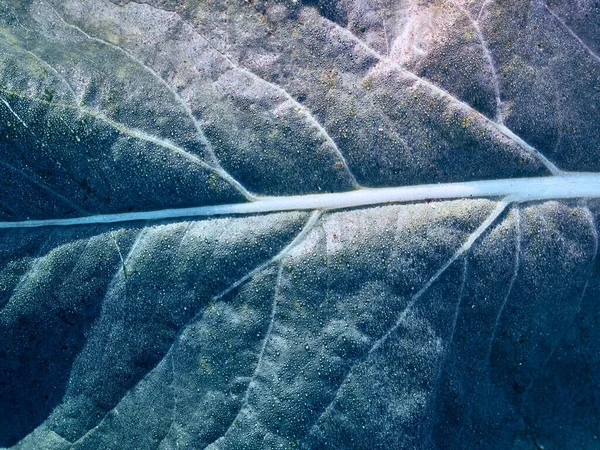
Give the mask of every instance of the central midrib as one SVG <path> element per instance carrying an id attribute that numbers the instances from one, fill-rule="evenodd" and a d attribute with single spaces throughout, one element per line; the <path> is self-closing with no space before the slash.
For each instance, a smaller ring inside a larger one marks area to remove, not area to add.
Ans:
<path id="1" fill-rule="evenodd" d="M 298 210 L 327 210 L 349 208 L 389 203 L 399 203 L 429 200 L 492 197 L 508 197 L 509 201 L 519 202 L 554 199 L 587 198 L 600 197 L 600 173 L 565 173 L 560 176 L 504 179 L 383 188 L 366 188 L 345 192 L 291 196 L 261 197 L 252 202 L 148 211 L 94 215 L 75 218 L 59 219 L 30 220 L 10 222 L 0 222 L 0 228 L 20 228 L 54 226 L 64 226 L 169 219 L 251 214 L 258 213 Z"/>

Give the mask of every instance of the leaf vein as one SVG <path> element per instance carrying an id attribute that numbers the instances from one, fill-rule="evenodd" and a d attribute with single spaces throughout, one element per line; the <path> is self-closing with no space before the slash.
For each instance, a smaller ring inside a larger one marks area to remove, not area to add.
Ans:
<path id="1" fill-rule="evenodd" d="M 565 30 L 576 40 L 589 55 L 597 61 L 600 62 L 600 56 L 593 51 L 588 45 L 584 43 L 582 39 L 574 32 L 572 28 L 568 26 L 564 20 L 562 20 L 544 1 L 544 7 Z"/>
<path id="2" fill-rule="evenodd" d="M 342 388 L 351 375 L 353 369 L 360 363 L 364 361 L 372 354 L 380 348 L 391 335 L 405 320 L 410 310 L 420 298 L 429 288 L 445 271 L 452 263 L 470 249 L 472 245 L 496 220 L 505 210 L 512 200 L 509 198 L 504 198 L 480 226 L 474 231 L 454 254 L 436 272 L 412 297 L 393 326 L 386 331 L 381 338 L 375 341 L 368 351 L 352 363 L 346 375 L 342 380 L 334 393 L 330 402 L 317 419 L 309 432 L 313 430 L 325 415 L 330 412 L 333 408 Z"/>
<path id="3" fill-rule="evenodd" d="M 358 44 L 364 50 L 379 61 L 389 65 L 399 71 L 407 77 L 425 86 L 434 93 L 448 99 L 457 105 L 480 118 L 486 123 L 503 135 L 518 145 L 525 151 L 533 156 L 541 162 L 548 170 L 552 175 L 560 175 L 564 172 L 534 147 L 527 143 L 504 125 L 496 122 L 471 106 L 425 78 L 418 75 L 412 72 L 396 62 L 382 55 L 374 49 L 369 46 L 362 40 L 348 29 L 337 24 L 325 18 L 322 18 L 331 24 L 339 31 Z"/>
<path id="4" fill-rule="evenodd" d="M 200 125 L 194 116 L 192 110 L 175 89 L 154 70 L 140 59 L 128 51 L 121 47 L 99 38 L 93 36 L 87 33 L 79 27 L 66 21 L 56 10 L 51 4 L 50 7 L 58 18 L 65 26 L 75 30 L 90 40 L 107 46 L 116 50 L 125 55 L 149 73 L 161 84 L 166 87 L 183 109 L 194 125 L 200 140 L 214 160 L 218 161 L 211 144 L 207 138 Z M 245 188 L 219 165 L 215 167 L 206 163 L 202 163 L 208 166 L 231 184 L 249 200 L 253 200 L 254 196 L 248 192 Z"/>
<path id="5" fill-rule="evenodd" d="M 520 210 L 517 205 L 514 210 L 515 214 L 515 257 L 513 274 L 512 274 L 507 291 L 503 299 L 503 301 L 497 313 L 493 330 L 490 337 L 490 341 L 485 360 L 488 368 L 490 364 L 493 345 L 503 312 L 510 296 L 519 272 L 520 266 L 520 258 L 522 234 L 520 220 Z"/>

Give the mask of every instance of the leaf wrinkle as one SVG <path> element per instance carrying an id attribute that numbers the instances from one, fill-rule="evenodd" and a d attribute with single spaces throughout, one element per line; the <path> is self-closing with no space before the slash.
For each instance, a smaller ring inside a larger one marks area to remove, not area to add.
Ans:
<path id="1" fill-rule="evenodd" d="M 379 61 L 387 64 L 396 69 L 409 78 L 426 86 L 428 89 L 444 98 L 447 98 L 460 107 L 474 114 L 482 119 L 488 124 L 510 140 L 514 142 L 527 152 L 537 159 L 554 175 L 559 175 L 563 172 L 559 168 L 540 152 L 532 146 L 527 143 L 504 125 L 496 122 L 466 103 L 430 81 L 412 72 L 401 65 L 382 55 L 368 45 L 351 31 L 334 22 L 329 21 L 338 30 L 354 41 L 364 50 Z"/>
<path id="2" fill-rule="evenodd" d="M 173 87 L 149 66 L 133 54 L 121 47 L 99 38 L 92 36 L 77 26 L 66 21 L 56 10 L 52 5 L 49 5 L 55 14 L 64 25 L 80 33 L 90 40 L 107 46 L 116 50 L 125 55 L 130 59 L 149 73 L 170 92 L 183 109 L 194 125 L 200 140 L 214 160 L 219 161 L 213 149 L 199 123 L 195 118 L 191 109 Z M 214 167 L 208 163 L 202 162 L 205 165 L 209 167 L 245 196 L 249 200 L 254 200 L 254 195 L 249 192 L 236 180 L 218 164 Z"/>
<path id="3" fill-rule="evenodd" d="M 325 415 L 333 409 L 343 386 L 350 376 L 354 367 L 368 358 L 373 353 L 378 350 L 394 331 L 398 329 L 405 320 L 408 314 L 411 309 L 419 299 L 429 288 L 446 270 L 455 261 L 469 250 L 474 242 L 483 234 L 487 231 L 490 227 L 506 209 L 510 202 L 506 200 L 502 200 L 498 205 L 480 226 L 472 233 L 469 236 L 465 242 L 419 290 L 413 295 L 408 303 L 393 326 L 388 329 L 381 337 L 372 344 L 368 351 L 354 361 L 349 368 L 347 374 L 341 381 L 337 389 L 332 395 L 332 399 L 315 421 L 309 432 L 313 430 Z"/>

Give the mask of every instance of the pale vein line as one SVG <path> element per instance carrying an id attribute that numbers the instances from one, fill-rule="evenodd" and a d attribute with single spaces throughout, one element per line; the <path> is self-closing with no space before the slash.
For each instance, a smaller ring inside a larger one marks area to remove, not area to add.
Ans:
<path id="1" fill-rule="evenodd" d="M 343 380 L 341 381 L 337 390 L 331 401 L 314 423 L 312 430 L 326 414 L 332 410 L 342 388 L 344 384 L 349 378 L 354 368 L 381 347 L 394 331 L 398 329 L 404 322 L 409 312 L 418 300 L 445 271 L 452 264 L 461 256 L 470 249 L 473 244 L 496 220 L 505 210 L 512 200 L 508 197 L 499 202 L 497 206 L 481 225 L 474 231 L 454 254 L 435 273 L 411 298 L 394 325 L 388 329 L 381 338 L 374 342 L 370 349 L 352 364 Z"/>
<path id="2" fill-rule="evenodd" d="M 450 351 L 453 341 L 461 307 L 463 300 L 465 288 L 467 282 L 468 264 L 468 260 L 465 256 L 463 263 L 463 274 L 456 308 L 453 320 L 449 339 L 447 344 L 444 349 L 443 355 L 436 372 L 435 387 L 431 399 L 426 409 L 430 412 L 426 415 L 433 419 L 435 414 L 435 410 L 444 368 L 448 359 Z M 433 427 L 429 426 L 429 440 L 430 442 L 433 432 Z"/>
<path id="3" fill-rule="evenodd" d="M 496 105 L 496 114 L 495 121 L 499 124 L 504 124 L 503 107 L 500 91 L 500 85 L 499 80 L 494 62 L 483 33 L 479 25 L 478 20 L 473 19 L 468 10 L 461 6 L 460 8 L 471 23 L 477 33 L 484 56 L 487 61 L 492 74 L 492 82 L 494 90 Z"/>
<path id="4" fill-rule="evenodd" d="M 189 160 L 215 173 L 237 190 L 249 201 L 254 201 L 257 197 L 244 188 L 240 183 L 227 172 L 219 166 L 216 167 L 206 163 L 201 159 L 164 139 L 158 138 L 137 130 L 129 128 L 124 125 L 110 119 L 102 113 L 92 110 L 81 105 L 74 107 L 70 105 L 60 105 L 66 108 L 72 108 L 93 116 L 105 122 L 124 133 L 137 138 L 151 142 L 156 145 L 163 147 L 180 154 Z M 59 79 L 63 82 L 76 100 L 77 96 L 68 82 L 55 68 L 34 53 L 19 46 L 19 49 L 31 55 L 46 66 L 57 75 Z M 112 44 L 99 40 L 104 43 L 110 46 Z M 93 40 L 97 40 L 91 37 L 86 34 L 87 37 Z M 178 98 L 180 103 L 184 101 L 179 97 Z M 149 68 L 139 61 L 143 67 Z M 191 115 L 191 120 L 195 120 Z M 6 106 L 11 107 L 5 102 Z M 167 83 L 160 78 L 165 84 Z M 119 124 L 118 128 L 115 124 Z M 171 86 L 167 85 L 168 89 Z M 73 204 L 77 209 L 80 209 Z M 196 122 L 193 123 L 198 126 Z M 212 151 L 209 146 L 209 150 Z"/>
<path id="5" fill-rule="evenodd" d="M 486 219 L 467 239 L 461 246 L 428 281 L 411 299 L 409 303 L 403 311 L 395 325 L 386 332 L 371 348 L 367 354 L 371 354 L 378 349 L 399 326 L 404 322 L 409 311 L 416 302 L 447 269 L 457 259 L 470 249 L 472 245 L 495 221 L 502 213 L 511 202 L 512 200 L 507 198 L 502 200 L 498 205 Z"/>
<path id="6" fill-rule="evenodd" d="M 125 265 L 127 264 L 134 253 L 134 252 L 140 244 L 143 238 L 146 234 L 148 231 L 148 229 L 145 225 L 139 232 L 135 240 L 125 258 L 123 258 L 123 264 Z M 117 272 L 115 275 L 119 273 Z"/>
<path id="7" fill-rule="evenodd" d="M 18 45 L 17 44 L 17 49 L 31 56 L 52 72 L 60 80 L 61 80 L 75 100 L 77 98 L 76 94 L 69 83 L 67 81 L 55 68 L 46 61 L 39 56 L 33 52 Z M 4 40 L 8 42 L 3 32 L 0 31 L 0 35 L 2 36 Z"/>
<path id="8" fill-rule="evenodd" d="M 97 110 L 91 109 L 81 105 L 74 105 L 52 102 L 46 102 L 45 100 L 30 98 L 22 94 L 11 92 L 11 94 L 19 97 L 38 102 L 47 104 L 51 106 L 74 110 L 86 115 L 93 117 L 107 124 L 121 133 L 139 140 L 145 141 L 173 152 L 217 175 L 239 192 L 249 201 L 255 201 L 258 197 L 248 191 L 235 179 L 231 175 L 221 168 L 212 166 L 193 154 L 176 145 L 168 140 L 151 135 L 141 130 L 134 129 L 112 119 Z"/>
<path id="9" fill-rule="evenodd" d="M 66 22 L 54 8 L 51 4 L 50 7 L 58 18 L 64 25 L 77 31 L 82 34 L 88 39 L 93 41 L 110 47 L 122 53 L 143 68 L 149 73 L 160 83 L 168 89 L 178 103 L 183 107 L 186 114 L 192 121 L 200 139 L 200 140 L 214 160 L 218 162 L 218 159 L 211 145 L 198 122 L 195 118 L 191 109 L 172 86 L 168 83 L 150 67 L 137 57 L 128 51 L 112 43 L 90 35 L 76 25 Z M 216 172 L 234 186 L 249 200 L 253 200 L 254 196 L 248 192 L 245 188 L 227 172 L 218 165 L 217 167 L 209 166 Z"/>
<path id="10" fill-rule="evenodd" d="M 511 293 L 519 272 L 520 266 L 520 256 L 522 235 L 520 221 L 520 211 L 517 205 L 514 210 L 515 214 L 515 253 L 514 270 L 510 280 L 507 292 L 504 297 L 503 301 L 497 313 L 493 330 L 490 337 L 490 341 L 485 360 L 488 367 L 490 366 L 491 356 L 493 346 L 502 315 Z"/>
<path id="11" fill-rule="evenodd" d="M 212 217 L 224 215 L 240 215 L 287 211 L 342 209 L 391 203 L 403 203 L 427 200 L 442 200 L 472 198 L 503 197 L 508 196 L 515 202 L 539 201 L 553 199 L 600 198 L 600 173 L 567 173 L 560 177 L 553 176 L 525 178 L 512 178 L 497 180 L 471 181 L 462 183 L 448 183 L 388 188 L 361 189 L 354 191 L 325 194 L 300 195 L 276 197 L 262 197 L 255 202 L 181 208 L 125 213 L 105 214 L 67 219 L 53 219 L 27 220 L 12 222 L 0 222 L 0 229 L 13 228 L 30 228 L 52 226 L 88 225 L 94 223 L 112 223 L 200 217 Z"/>
<path id="12" fill-rule="evenodd" d="M 75 272 L 88 249 L 94 237 L 89 237 L 86 241 L 84 246 L 72 267 L 67 276 L 65 276 L 59 287 L 54 289 L 53 288 L 54 292 L 58 292 L 71 278 Z"/>
<path id="13" fill-rule="evenodd" d="M 51 240 L 54 235 L 55 231 L 51 231 L 46 238 L 42 244 L 41 244 L 35 257 L 33 257 L 31 263 L 26 270 L 21 276 L 15 286 L 9 298 L 4 305 L 0 310 L 7 308 L 21 289 L 27 282 L 31 273 L 37 270 L 43 259 L 47 255 L 42 255 L 48 246 Z"/>
<path id="14" fill-rule="evenodd" d="M 259 266 L 232 285 L 232 286 L 215 298 L 220 298 L 222 297 L 259 271 L 263 270 L 269 265 L 276 262 L 280 262 L 271 311 L 271 316 L 267 332 L 252 376 L 247 386 L 243 400 L 239 410 L 226 431 L 219 437 L 205 447 L 205 449 L 221 439 L 223 439 L 232 428 L 240 416 L 244 408 L 248 406 L 248 400 L 251 388 L 258 374 L 263 359 L 264 353 L 270 338 L 275 319 L 278 291 L 280 284 L 283 267 L 282 260 L 293 248 L 303 242 L 308 233 L 312 231 L 316 223 L 323 214 L 319 211 L 314 211 L 309 218 L 300 233 L 282 250 L 274 257 L 270 260 Z"/>
<path id="15" fill-rule="evenodd" d="M 307 123 L 317 129 L 320 134 L 324 137 L 327 143 L 332 149 L 336 156 L 340 159 L 347 174 L 350 179 L 353 186 L 356 190 L 361 187 L 351 171 L 346 159 L 336 143 L 330 135 L 317 119 L 313 115 L 308 108 L 291 96 L 286 89 L 274 83 L 264 79 L 250 70 L 236 63 L 227 55 L 217 48 L 199 31 L 177 14 L 181 21 L 192 29 L 192 31 L 204 40 L 211 49 L 229 63 L 231 67 L 270 87 L 286 98 L 295 107 L 295 111 L 304 117 Z"/>
<path id="16" fill-rule="evenodd" d="M 198 122 L 193 115 L 190 107 L 183 100 L 177 91 L 150 67 L 147 65 L 140 59 L 128 51 L 119 46 L 99 38 L 92 36 L 77 26 L 66 21 L 56 10 L 52 5 L 49 5 L 53 12 L 64 25 L 79 32 L 88 39 L 101 44 L 108 46 L 125 55 L 148 72 L 161 84 L 166 87 L 180 105 L 185 110 L 186 114 L 192 121 L 202 142 L 207 148 L 211 155 L 216 158 L 212 148 Z"/>
<path id="17" fill-rule="evenodd" d="M 416 82 L 424 84 L 428 89 L 442 97 L 447 98 L 459 106 L 478 117 L 509 139 L 518 144 L 521 148 L 535 157 L 554 175 L 561 175 L 564 173 L 559 168 L 540 152 L 502 124 L 496 122 L 475 109 L 471 106 L 454 96 L 447 91 L 424 78 L 410 71 L 399 64 L 381 54 L 369 46 L 348 29 L 340 26 L 336 23 L 324 18 L 338 30 L 356 43 L 370 55 L 396 69 L 409 78 Z"/>
<path id="18" fill-rule="evenodd" d="M 124 259 L 119 248 L 119 254 L 123 267 L 127 264 L 137 248 L 148 231 L 148 227 L 143 227 L 138 233 L 135 240 L 131 246 L 127 254 Z M 117 404 L 103 416 L 99 423 L 90 429 L 72 443 L 74 445 L 84 440 L 100 427 L 105 421 L 108 416 L 112 411 L 116 410 Z M 113 275 L 109 283 L 106 295 L 104 296 L 101 307 L 102 309 L 104 306 L 104 300 L 117 281 L 121 273 L 123 272 L 123 278 L 126 283 L 126 276 L 122 268 L 120 266 Z M 130 391 L 129 389 L 125 395 Z M 113 239 L 115 238 L 111 235 Z"/>
<path id="19" fill-rule="evenodd" d="M 177 407 L 177 393 L 175 387 L 175 363 L 174 358 L 171 353 L 170 357 L 171 363 L 171 385 L 173 392 L 173 404 L 171 420 L 169 426 L 166 431 L 163 437 L 157 445 L 155 449 L 160 449 L 162 444 L 163 444 L 169 435 L 172 429 L 176 419 Z M 167 358 L 165 357 L 163 360 Z"/>
<path id="20" fill-rule="evenodd" d="M 336 143 L 327 131 L 312 114 L 309 109 L 290 95 L 286 89 L 274 83 L 264 79 L 250 70 L 236 63 L 226 54 L 220 50 L 203 34 L 191 24 L 186 21 L 179 13 L 174 12 L 181 22 L 189 27 L 193 33 L 200 37 L 215 53 L 228 62 L 231 67 L 272 88 L 282 95 L 296 107 L 296 111 L 305 117 L 306 121 L 311 125 L 316 128 L 333 150 L 336 155 L 341 161 L 354 188 L 357 189 L 361 187 L 351 171 L 343 154 Z M 164 13 L 165 11 L 155 6 L 148 4 L 143 4 L 149 7 Z M 134 3 L 141 4 L 136 2 L 131 2 Z"/>
<path id="21" fill-rule="evenodd" d="M 596 198 L 600 197 L 600 173 L 582 173 L 566 172 L 562 177 L 554 176 L 504 179 L 384 188 L 373 188 L 335 193 L 272 197 L 260 197 L 256 202 L 227 204 L 126 213 L 104 214 L 66 219 L 48 219 L 5 222 L 0 222 L 0 229 L 85 225 L 96 223 L 113 223 L 201 217 L 212 217 L 224 215 L 242 215 L 273 212 L 309 210 L 328 210 L 370 206 L 380 204 L 453 199 L 500 197 L 510 196 L 512 201 L 518 202 L 539 201 L 554 199 L 569 199 Z"/>
<path id="22" fill-rule="evenodd" d="M 28 125 L 24 122 L 22 118 L 14 111 L 10 105 L 7 100 L 6 100 L 1 96 L 0 95 L 0 100 L 8 109 L 12 114 L 13 116 L 17 118 L 22 125 L 27 129 L 29 129 Z"/>
<path id="23" fill-rule="evenodd" d="M 251 389 L 252 388 L 259 373 L 262 363 L 264 354 L 271 337 L 276 315 L 277 302 L 283 268 L 283 264 L 280 263 L 272 303 L 270 319 L 267 331 L 264 339 L 261 348 L 254 371 L 249 382 L 244 395 L 240 408 L 224 434 L 203 448 L 206 449 L 212 446 L 224 438 L 230 432 L 241 416 L 244 409 L 248 407 L 248 403 Z"/>
<path id="24" fill-rule="evenodd" d="M 176 253 L 179 253 L 183 245 L 183 243 L 186 238 L 189 231 L 195 223 L 192 221 L 190 221 L 186 227 L 184 231 L 183 235 L 181 239 L 178 247 Z"/>
<path id="25" fill-rule="evenodd" d="M 17 173 L 29 181 L 52 195 L 56 197 L 72 208 L 80 212 L 87 212 L 86 210 L 80 207 L 59 193 L 54 191 L 49 187 L 30 176 L 21 170 L 5 162 L 0 161 L 0 165 L 1 165 Z"/>
<path id="26" fill-rule="evenodd" d="M 574 321 L 580 310 L 584 298 L 588 288 L 590 279 L 594 272 L 594 267 L 596 262 L 599 244 L 599 238 L 595 219 L 587 204 L 584 209 L 584 211 L 592 232 L 593 242 L 593 255 L 588 276 L 578 300 L 576 309 L 573 315 L 572 323 Z M 548 363 L 554 354 L 568 330 L 569 326 L 565 328 L 559 339 L 558 338 L 549 355 L 545 359 L 541 367 L 545 367 Z M 533 384 L 533 378 L 531 382 Z"/>
<path id="27" fill-rule="evenodd" d="M 114 232 L 111 232 L 110 235 L 117 250 L 120 259 L 122 264 L 123 272 L 125 277 L 127 277 L 127 270 L 124 258 L 119 245 L 115 237 L 114 236 Z"/>
<path id="28" fill-rule="evenodd" d="M 258 267 L 263 269 L 274 262 L 280 261 L 292 248 L 299 244 L 302 239 L 298 239 L 299 236 L 304 237 L 312 228 L 322 212 L 315 211 L 310 217 L 301 231 L 286 247 L 273 257 Z M 123 399 L 138 386 L 143 381 L 147 379 L 155 371 L 159 364 L 169 357 L 174 358 L 172 353 L 184 330 L 205 312 L 201 310 L 186 324 L 182 328 L 165 354 L 147 374 L 133 386 L 124 393 L 122 399 Z M 109 415 L 120 405 L 119 401 L 115 406 L 108 411 L 106 413 L 97 425 L 93 427 L 73 443 L 79 442 L 88 436 L 101 426 Z M 213 301 L 218 300 L 241 284 L 240 280 L 247 280 L 250 278 L 246 275 L 223 291 L 210 299 Z M 139 244 L 142 234 L 148 228 L 143 228 L 138 235 L 125 260 L 126 263 Z M 121 270 L 119 269 L 115 274 L 111 283 L 115 280 Z M 250 273 L 256 274 L 258 269 L 254 269 Z"/>
<path id="29" fill-rule="evenodd" d="M 34 58 L 38 62 L 51 71 L 65 86 L 72 96 L 74 101 L 78 104 L 78 99 L 76 94 L 71 85 L 64 76 L 59 73 L 58 70 L 42 58 L 33 52 L 19 45 L 13 46 L 19 51 L 24 53 Z M 48 190 L 77 210 L 82 211 L 86 211 L 61 195 L 55 192 L 40 183 L 39 186 Z M 79 138 L 74 131 L 62 117 L 57 116 L 74 135 L 79 142 Z M 3 32 L 0 31 L 0 36 L 9 43 Z M 95 199 L 91 198 L 94 204 L 99 205 Z M 72 180 L 77 184 L 79 184 L 76 180 Z M 28 98 L 24 96 L 21 98 Z"/>
<path id="30" fill-rule="evenodd" d="M 270 260 L 257 267 L 238 280 L 225 290 L 216 296 L 215 296 L 213 300 L 219 299 L 225 296 L 259 272 L 263 270 L 272 263 L 278 262 L 289 253 L 289 251 L 298 245 L 312 229 L 318 220 L 323 212 L 316 210 L 310 216 L 304 227 L 296 237 L 280 252 Z"/>
<path id="31" fill-rule="evenodd" d="M 485 0 L 482 4 L 480 9 L 476 20 L 478 21 L 480 20 L 483 13 L 488 3 L 490 3 L 491 0 Z"/>
<path id="32" fill-rule="evenodd" d="M 468 260 L 466 257 L 464 260 L 463 275 L 460 288 L 459 301 L 458 299 L 456 310 L 453 319 L 451 331 L 449 341 L 446 347 L 449 349 L 453 342 L 454 337 L 459 315 L 464 295 L 464 292 L 467 280 L 468 266 Z M 446 356 L 442 365 L 445 364 L 445 360 L 447 359 L 447 350 L 446 352 Z"/>
<path id="33" fill-rule="evenodd" d="M 593 51 L 589 46 L 585 44 L 579 36 L 549 7 L 544 1 L 543 3 L 545 8 L 562 26 L 572 37 L 576 39 L 581 46 L 597 61 L 600 62 L 600 56 Z"/>
<path id="34" fill-rule="evenodd" d="M 390 57 L 390 52 L 389 39 L 388 37 L 386 23 L 385 18 L 381 12 L 382 11 L 379 12 L 383 27 L 385 43 L 386 43 L 386 57 Z"/>

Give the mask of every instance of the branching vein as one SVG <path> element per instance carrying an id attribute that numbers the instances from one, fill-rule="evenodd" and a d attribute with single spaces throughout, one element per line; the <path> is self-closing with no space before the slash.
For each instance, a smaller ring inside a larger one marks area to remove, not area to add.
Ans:
<path id="1" fill-rule="evenodd" d="M 338 389 L 330 402 L 319 417 L 314 423 L 313 428 L 318 424 L 323 417 L 332 410 L 340 393 L 342 387 L 349 378 L 354 368 L 360 363 L 365 360 L 382 346 L 388 339 L 405 321 L 408 314 L 414 305 L 431 286 L 455 261 L 469 250 L 473 244 L 496 220 L 505 210 L 512 200 L 509 197 L 499 202 L 497 206 L 481 225 L 473 232 L 461 246 L 410 299 L 407 305 L 400 315 L 395 324 L 386 331 L 383 336 L 374 342 L 370 349 L 366 352 L 352 364 L 343 380 L 340 383 Z"/>
<path id="2" fill-rule="evenodd" d="M 307 234 L 311 231 L 321 215 L 321 211 L 314 211 L 310 216 L 306 224 L 297 236 L 282 250 L 270 260 L 267 261 L 249 272 L 215 297 L 214 300 L 220 299 L 228 294 L 239 286 L 243 284 L 255 275 L 263 270 L 271 264 L 279 262 L 288 254 L 290 250 L 297 246 L 299 243 L 303 241 Z"/>
<path id="3" fill-rule="evenodd" d="M 48 102 L 44 100 L 31 98 L 15 92 L 10 92 L 11 95 L 33 101 L 67 109 L 75 110 L 84 115 L 92 117 L 105 123 L 121 133 L 139 140 L 147 142 L 166 149 L 181 156 L 195 164 L 200 166 L 209 171 L 213 172 L 239 192 L 249 201 L 253 201 L 257 199 L 255 195 L 246 190 L 241 184 L 222 168 L 212 166 L 193 154 L 178 146 L 166 139 L 151 135 L 141 130 L 131 128 L 124 124 L 116 121 L 96 110 L 80 105 L 73 105 L 54 102 Z"/>
<path id="4" fill-rule="evenodd" d="M 199 36 L 212 50 L 226 61 L 233 69 L 243 73 L 259 82 L 268 86 L 277 92 L 293 105 L 296 112 L 303 116 L 307 123 L 318 130 L 325 140 L 336 156 L 342 163 L 345 171 L 355 189 L 361 188 L 359 184 L 349 167 L 345 157 L 334 140 L 327 131 L 314 116 L 307 107 L 302 104 L 297 100 L 284 88 L 274 83 L 264 79 L 250 70 L 233 61 L 230 57 L 221 51 L 206 37 L 198 30 L 186 21 L 177 13 L 180 20 L 191 28 L 195 34 Z"/>
<path id="5" fill-rule="evenodd" d="M 67 205 L 77 211 L 81 213 L 86 213 L 87 211 L 74 203 L 59 193 L 55 191 L 49 187 L 30 176 L 21 170 L 5 162 L 0 161 L 0 165 L 18 174 L 43 190 L 54 196 L 59 199 Z"/>
<path id="6" fill-rule="evenodd" d="M 600 62 L 600 56 L 593 51 L 590 47 L 583 42 L 583 40 L 561 19 L 544 1 L 544 7 L 555 19 L 571 36 L 577 40 L 577 41 L 588 54 L 598 62 Z"/>
<path id="7" fill-rule="evenodd" d="M 483 33 L 479 25 L 478 19 L 473 19 L 468 10 L 463 7 L 460 8 L 471 23 L 477 34 L 484 56 L 488 63 L 492 76 L 492 82 L 494 90 L 496 105 L 496 113 L 495 122 L 502 125 L 504 124 L 503 111 L 503 106 L 501 98 L 499 80 L 494 62 Z"/>
<path id="8" fill-rule="evenodd" d="M 334 193 L 271 197 L 261 197 L 253 202 L 214 205 L 184 208 L 165 209 L 153 211 L 105 214 L 64 219 L 48 219 L 0 222 L 0 229 L 87 225 L 97 223 L 113 223 L 197 217 L 212 217 L 222 215 L 241 215 L 298 210 L 328 210 L 370 206 L 380 204 L 455 199 L 497 197 L 509 196 L 511 200 L 516 202 L 539 201 L 553 199 L 573 199 L 600 198 L 600 174 L 567 172 L 564 176 L 559 177 L 555 176 L 490 180 L 384 188 L 374 188 Z"/>
<path id="9" fill-rule="evenodd" d="M 348 29 L 340 26 L 334 22 L 329 22 L 343 34 L 356 43 L 369 54 L 378 60 L 394 68 L 399 71 L 407 77 L 425 86 L 434 93 L 442 97 L 450 100 L 457 105 L 480 118 L 503 135 L 517 144 L 524 150 L 536 158 L 554 175 L 562 175 L 563 172 L 540 152 L 532 146 L 527 143 L 504 125 L 496 122 L 475 109 L 471 106 L 451 94 L 447 91 L 426 79 L 412 72 L 389 58 L 386 57 L 369 46 Z"/>
<path id="10" fill-rule="evenodd" d="M 465 292 L 465 288 L 467 283 L 468 265 L 468 259 L 465 257 L 463 261 L 463 273 L 456 309 L 454 314 L 449 338 L 447 343 L 444 348 L 442 357 L 436 372 L 436 377 L 434 381 L 435 387 L 433 391 L 431 400 L 428 403 L 427 409 L 429 410 L 428 417 L 435 417 L 435 410 L 436 406 L 444 369 L 450 353 L 462 304 Z M 429 434 L 433 433 L 433 427 L 430 427 Z M 431 436 L 429 441 L 432 441 Z"/>
<path id="11" fill-rule="evenodd" d="M 520 266 L 520 258 L 522 234 L 520 220 L 520 211 L 518 206 L 514 208 L 515 220 L 515 257 L 513 274 L 512 274 L 507 291 L 505 295 L 502 303 L 497 313 L 495 323 L 490 337 L 490 341 L 486 356 L 487 365 L 489 368 L 493 346 L 503 312 L 510 296 L 519 272 Z"/>
<path id="12" fill-rule="evenodd" d="M 44 252 L 48 247 L 48 245 L 51 241 L 54 235 L 54 230 L 48 234 L 47 237 L 40 246 L 36 255 L 32 260 L 27 269 L 21 276 L 15 286 L 9 299 L 0 310 L 6 308 L 13 300 L 15 295 L 21 290 L 22 286 L 26 284 L 31 274 L 35 272 L 40 265 L 44 257 L 45 257 Z"/>
<path id="13" fill-rule="evenodd" d="M 144 227 L 138 232 L 135 240 L 131 246 L 128 253 L 124 258 L 113 234 L 110 235 L 115 244 L 119 254 L 121 264 L 114 274 L 109 284 L 107 294 L 112 288 L 114 283 L 118 280 L 121 274 L 124 280 L 127 278 L 126 269 L 128 263 L 141 243 L 147 232 L 148 228 Z M 95 425 L 72 443 L 75 444 L 82 442 L 103 424 L 110 413 L 116 410 L 117 405 L 107 412 L 96 426 Z M 102 309 L 107 295 L 105 295 L 100 309 Z"/>
<path id="14" fill-rule="evenodd" d="M 0 102 L 2 102 L 8 109 L 13 116 L 18 119 L 19 122 L 27 129 L 29 129 L 29 127 L 24 121 L 12 108 L 8 101 L 1 96 L 0 97 Z"/>
<path id="15" fill-rule="evenodd" d="M 15 46 L 18 50 L 32 57 L 53 73 L 65 86 L 75 100 L 77 98 L 76 94 L 68 81 L 51 65 L 49 63 L 33 52 L 20 46 Z M 4 33 L 0 32 L 0 36 L 5 40 Z"/>
<path id="16" fill-rule="evenodd" d="M 480 21 L 483 14 L 488 4 L 492 0 L 485 0 L 482 4 L 478 13 L 476 21 Z"/>
<path id="17" fill-rule="evenodd" d="M 200 140 L 214 161 L 217 161 L 217 167 L 204 163 L 226 180 L 246 197 L 250 201 L 254 200 L 255 196 L 248 191 L 218 164 L 218 160 L 211 144 L 206 137 L 199 123 L 194 116 L 191 109 L 172 86 L 168 83 L 150 67 L 134 55 L 126 50 L 112 43 L 90 35 L 76 25 L 66 22 L 58 12 L 50 5 L 55 14 L 64 25 L 79 32 L 90 40 L 108 46 L 125 55 L 149 73 L 161 84 L 166 87 L 183 109 L 194 125 Z"/>
<path id="18" fill-rule="evenodd" d="M 248 407 L 249 395 L 257 377 L 260 371 L 264 354 L 270 339 L 275 321 L 279 291 L 283 269 L 283 265 L 281 263 L 279 266 L 275 289 L 272 302 L 271 313 L 268 328 L 264 338 L 254 371 L 246 389 L 238 412 L 223 435 L 205 447 L 206 449 L 225 437 L 238 421 L 244 409 Z"/>
<path id="19" fill-rule="evenodd" d="M 183 109 L 192 122 L 202 143 L 216 162 L 217 159 L 210 143 L 207 139 L 199 123 L 195 118 L 191 109 L 185 101 L 181 97 L 177 91 L 150 67 L 137 57 L 128 51 L 119 46 L 99 38 L 92 36 L 77 26 L 68 22 L 58 13 L 54 7 L 50 5 L 50 7 L 59 20 L 67 27 L 75 30 L 90 40 L 109 47 L 123 54 L 149 73 L 155 80 L 167 88 L 174 98 Z"/>
<path id="20" fill-rule="evenodd" d="M 260 271 L 265 269 L 270 265 L 278 262 L 288 254 L 290 250 L 297 246 L 312 229 L 317 222 L 322 213 L 319 211 L 314 211 L 311 215 L 302 229 L 289 244 L 273 257 L 266 262 L 260 265 L 238 280 L 217 295 L 213 296 L 211 300 L 215 301 L 220 299 L 249 279 Z M 141 382 L 149 377 L 160 363 L 164 361 L 168 358 L 173 358 L 172 364 L 174 364 L 174 358 L 173 351 L 183 332 L 189 324 L 199 319 L 204 314 L 204 310 L 200 310 L 187 324 L 183 326 L 164 356 L 157 363 L 152 370 L 148 373 L 132 387 L 124 393 L 123 398 L 130 392 L 132 392 Z M 105 414 L 98 424 L 89 430 L 75 442 L 80 442 L 100 427 L 112 411 L 116 410 L 118 404 Z M 143 235 L 147 229 L 143 228 L 138 235 L 128 254 L 124 259 L 126 264 L 135 250 L 140 244 Z M 120 269 L 114 275 L 113 280 L 119 275 Z M 185 232 L 181 239 L 183 240 L 185 236 Z M 274 311 L 271 315 L 273 318 Z M 267 344 L 263 343 L 263 347 Z M 261 358 L 263 352 L 261 351 Z"/>

